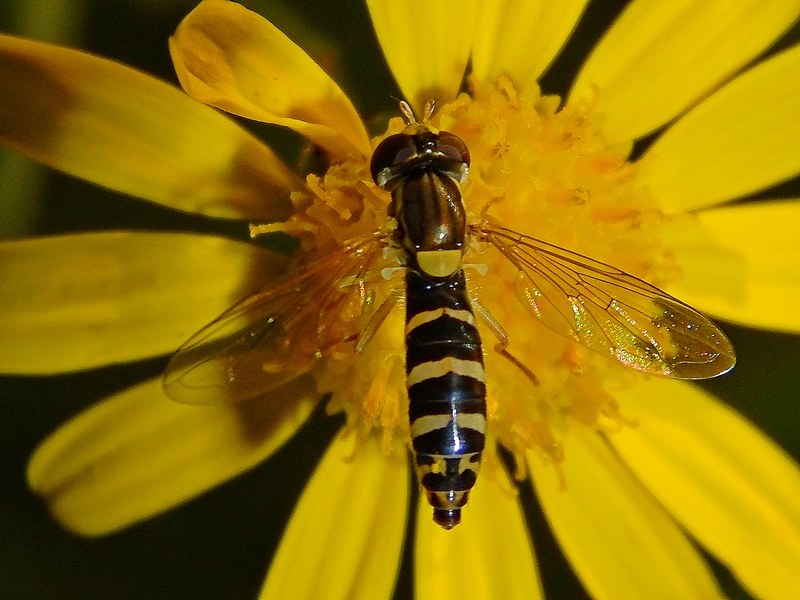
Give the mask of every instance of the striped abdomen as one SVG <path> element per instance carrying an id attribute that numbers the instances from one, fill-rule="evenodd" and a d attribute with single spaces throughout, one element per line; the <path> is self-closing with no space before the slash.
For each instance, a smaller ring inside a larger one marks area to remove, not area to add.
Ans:
<path id="1" fill-rule="evenodd" d="M 411 432 L 417 475 L 434 509 L 434 520 L 448 530 L 460 522 L 460 510 L 466 502 L 469 490 L 474 486 L 485 441 L 485 380 L 481 344 L 474 317 L 467 298 L 464 273 L 460 269 L 445 281 L 435 281 L 411 269 L 407 273 L 406 343 L 407 353 L 406 364 Z"/>

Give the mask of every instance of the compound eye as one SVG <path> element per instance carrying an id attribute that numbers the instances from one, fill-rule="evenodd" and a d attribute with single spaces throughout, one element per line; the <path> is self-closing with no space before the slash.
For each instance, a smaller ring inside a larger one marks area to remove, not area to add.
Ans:
<path id="1" fill-rule="evenodd" d="M 440 131 L 438 135 L 438 151 L 449 160 L 455 163 L 462 163 L 468 167 L 470 166 L 470 156 L 469 151 L 464 141 L 459 137 L 452 133 L 444 131 Z"/>
<path id="2" fill-rule="evenodd" d="M 378 145 L 372 156 L 370 167 L 371 174 L 375 183 L 383 189 L 391 180 L 396 171 L 396 167 L 403 165 L 417 155 L 418 151 L 414 138 L 410 135 L 403 133 L 390 135 Z"/>

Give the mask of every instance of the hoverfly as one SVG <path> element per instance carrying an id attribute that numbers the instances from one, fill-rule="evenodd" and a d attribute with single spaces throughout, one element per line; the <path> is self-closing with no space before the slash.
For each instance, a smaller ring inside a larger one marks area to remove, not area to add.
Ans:
<path id="1" fill-rule="evenodd" d="M 468 224 L 460 187 L 467 179 L 471 159 L 465 143 L 454 134 L 435 130 L 427 124 L 433 108 L 430 102 L 422 123 L 418 123 L 406 102 L 400 105 L 409 125 L 400 133 L 389 136 L 376 147 L 371 160 L 371 173 L 377 185 L 392 194 L 386 217 L 396 222 L 396 228 L 351 242 L 276 285 L 270 285 L 244 298 L 188 340 L 171 358 L 164 376 L 165 392 L 178 401 L 193 403 L 215 402 L 224 397 L 242 400 L 257 397 L 311 370 L 318 360 L 347 345 L 353 353 L 361 350 L 394 304 L 388 301 L 376 310 L 355 298 L 364 291 L 344 281 L 365 283 L 384 247 L 396 248 L 406 278 L 399 295 L 405 298 L 406 383 L 408 392 L 411 445 L 417 476 L 433 509 L 433 520 L 447 530 L 455 526 L 475 482 L 485 442 L 486 415 L 483 352 L 461 262 L 472 237 L 494 248 L 513 264 L 516 274 L 515 291 L 534 319 L 561 334 L 628 367 L 650 374 L 681 379 L 707 379 L 729 371 L 736 361 L 730 341 L 709 319 L 661 290 L 614 267 L 488 221 Z M 354 304 L 374 314 L 368 321 L 352 318 Z"/>

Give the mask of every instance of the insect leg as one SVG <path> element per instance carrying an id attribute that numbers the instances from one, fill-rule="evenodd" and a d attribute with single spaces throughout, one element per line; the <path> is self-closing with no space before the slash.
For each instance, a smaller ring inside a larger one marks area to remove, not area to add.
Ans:
<path id="1" fill-rule="evenodd" d="M 483 320 L 493 333 L 498 340 L 498 346 L 504 349 L 508 346 L 509 342 L 508 334 L 496 318 L 491 313 L 477 298 L 471 298 L 471 304 L 473 309 Z"/>
<path id="2" fill-rule="evenodd" d="M 534 373 L 508 350 L 509 338 L 508 334 L 502 326 L 486 307 L 481 304 L 477 299 L 472 299 L 471 303 L 474 311 L 480 316 L 490 329 L 498 340 L 494 348 L 496 352 L 508 360 L 524 373 L 531 381 L 535 385 L 539 386 L 539 381 Z"/>
<path id="3" fill-rule="evenodd" d="M 495 349 L 499 354 L 507 359 L 519 369 L 527 377 L 528 377 L 535 386 L 539 386 L 539 381 L 535 374 L 531 370 L 499 343 L 495 347 Z"/>

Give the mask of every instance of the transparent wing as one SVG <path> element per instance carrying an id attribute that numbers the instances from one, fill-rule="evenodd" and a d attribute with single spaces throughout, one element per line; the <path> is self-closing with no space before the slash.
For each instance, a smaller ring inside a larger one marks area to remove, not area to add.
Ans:
<path id="1" fill-rule="evenodd" d="M 492 244 L 515 265 L 518 270 L 514 284 L 515 293 L 523 303 L 547 327 L 579 342 L 591 349 L 612 357 L 625 366 L 651 374 L 682 379 L 701 379 L 717 376 L 730 370 L 735 365 L 735 353 L 729 340 L 711 321 L 690 307 L 660 289 L 614 267 L 503 227 L 485 224 L 476 228 L 476 235 Z"/>
<path id="2" fill-rule="evenodd" d="M 382 246 L 374 237 L 347 246 L 317 261 L 289 279 L 267 286 L 238 302 L 184 343 L 170 359 L 163 378 L 164 391 L 176 401 L 193 404 L 208 404 L 240 401 L 258 396 L 309 371 L 317 360 L 340 344 L 352 342 L 363 320 L 367 299 L 363 278 Z"/>

